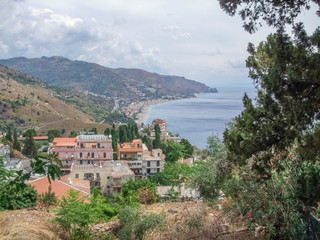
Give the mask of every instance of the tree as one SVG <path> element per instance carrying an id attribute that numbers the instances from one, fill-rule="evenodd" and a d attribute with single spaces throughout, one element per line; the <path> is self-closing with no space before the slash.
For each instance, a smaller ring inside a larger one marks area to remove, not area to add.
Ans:
<path id="1" fill-rule="evenodd" d="M 194 149 L 190 142 L 186 139 L 182 139 L 180 143 L 181 144 L 184 146 L 184 158 L 188 158 L 191 157 L 194 151 Z"/>
<path id="2" fill-rule="evenodd" d="M 37 198 L 37 194 L 35 190 L 30 186 L 25 184 L 25 181 L 29 180 L 32 174 L 46 174 L 49 179 L 55 179 L 61 175 L 61 172 L 58 166 L 62 167 L 61 166 L 61 161 L 57 159 L 50 161 L 45 159 L 39 159 L 36 155 L 33 161 L 32 159 L 30 164 L 31 170 L 25 174 L 22 170 L 18 171 L 7 170 L 4 166 L 2 157 L 0 160 L 0 210 L 10 210 L 23 208 L 35 206 Z"/>
<path id="3" fill-rule="evenodd" d="M 250 33 L 254 33 L 258 28 L 257 26 L 262 26 L 262 24 L 259 20 L 261 19 L 267 23 L 267 25 L 272 26 L 278 28 L 282 28 L 285 24 L 294 25 L 295 19 L 300 13 L 310 9 L 310 3 L 312 2 L 316 4 L 320 7 L 319 1 L 315 0 L 301 0 L 297 1 L 293 0 L 284 1 L 272 0 L 265 1 L 261 0 L 219 0 L 220 5 L 222 9 L 233 17 L 240 7 L 239 14 L 244 22 L 243 28 Z M 318 10 L 316 14 L 320 15 L 320 10 Z"/>
<path id="4" fill-rule="evenodd" d="M 7 128 L 7 132 L 6 137 L 8 141 L 12 142 L 12 137 L 11 126 L 8 126 Z"/>
<path id="5" fill-rule="evenodd" d="M 26 130 L 23 134 L 23 137 L 27 137 L 28 135 L 37 136 L 37 134 L 35 130 L 36 129 L 30 129 Z"/>
<path id="6" fill-rule="evenodd" d="M 153 147 L 152 145 L 152 141 L 148 136 L 144 135 L 142 138 L 143 143 L 146 144 L 147 147 L 149 151 L 151 151 Z"/>
<path id="7" fill-rule="evenodd" d="M 109 136 L 111 134 L 110 129 L 111 128 L 106 128 L 104 132 L 104 135 Z"/>
<path id="8" fill-rule="evenodd" d="M 17 136 L 17 132 L 15 128 L 14 130 L 14 134 L 13 145 L 13 149 L 18 150 L 16 151 L 21 151 L 21 147 L 19 142 L 18 141 Z"/>
<path id="9" fill-rule="evenodd" d="M 73 130 L 72 130 L 69 136 L 71 138 L 77 137 L 79 134 L 79 133 Z"/>
<path id="10" fill-rule="evenodd" d="M 184 150 L 184 146 L 182 144 L 175 142 L 170 142 L 168 145 L 166 153 L 166 161 L 169 162 L 176 162 L 182 157 L 185 155 Z"/>
<path id="11" fill-rule="evenodd" d="M 94 134 L 98 134 L 97 128 L 95 127 L 94 127 L 88 132 L 93 132 Z"/>
<path id="12" fill-rule="evenodd" d="M 51 142 L 52 142 L 55 137 L 62 137 L 62 135 L 60 131 L 56 129 L 51 129 L 53 130 L 49 130 L 47 134 L 48 136 L 48 141 Z"/>
<path id="13" fill-rule="evenodd" d="M 160 124 L 155 124 L 154 128 L 155 132 L 155 139 L 153 141 L 153 149 L 159 149 L 161 146 L 161 131 L 159 125 Z"/>
<path id="14" fill-rule="evenodd" d="M 24 141 L 24 146 L 22 152 L 25 155 L 31 158 L 35 156 L 37 154 L 37 150 L 35 144 L 32 133 L 30 131 L 30 134 L 26 136 L 25 143 Z"/>
<path id="15" fill-rule="evenodd" d="M 244 23 L 245 29 L 251 33 L 257 30 L 260 18 L 269 25 L 277 29 L 276 33 L 269 35 L 267 39 L 256 47 L 250 43 L 248 47 L 249 56 L 246 63 L 257 90 L 257 97 L 254 103 L 246 94 L 243 99 L 244 110 L 228 127 L 224 135 L 228 165 L 234 169 L 228 172 L 224 183 L 217 186 L 223 186 L 225 195 L 232 197 L 240 214 L 246 215 L 250 226 L 263 225 L 270 237 L 276 239 L 308 239 L 308 232 L 312 232 L 311 226 L 307 220 L 317 207 L 320 200 L 320 168 L 317 142 L 320 138 L 318 122 L 320 118 L 320 28 L 316 29 L 312 36 L 307 34 L 302 23 L 295 23 L 295 19 L 303 9 L 309 9 L 310 1 L 263 1 L 259 0 L 239 1 L 220 0 L 221 7 L 233 16 L 241 4 L 240 14 L 244 20 L 250 20 Z M 285 24 L 292 25 L 292 36 L 285 32 Z M 319 5 L 319 1 L 313 1 Z"/>

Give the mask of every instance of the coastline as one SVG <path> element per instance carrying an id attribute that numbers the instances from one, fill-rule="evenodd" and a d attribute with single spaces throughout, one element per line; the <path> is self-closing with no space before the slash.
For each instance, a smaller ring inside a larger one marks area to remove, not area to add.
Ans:
<path id="1" fill-rule="evenodd" d="M 177 100 L 168 100 L 158 99 L 156 100 L 151 100 L 144 102 L 142 102 L 142 107 L 141 105 L 139 113 L 137 113 L 137 118 L 136 122 L 141 125 L 143 123 L 144 125 L 149 115 L 150 111 L 152 107 L 157 105 L 162 104 L 169 102 L 175 101 Z"/>

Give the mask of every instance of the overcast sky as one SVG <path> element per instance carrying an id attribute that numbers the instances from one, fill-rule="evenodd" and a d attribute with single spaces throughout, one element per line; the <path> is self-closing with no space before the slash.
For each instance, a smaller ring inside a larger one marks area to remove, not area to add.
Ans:
<path id="1" fill-rule="evenodd" d="M 248 42 L 258 43 L 263 40 L 272 29 L 265 27 L 252 35 L 244 31 L 242 27 L 242 22 L 239 16 L 231 17 L 224 13 L 220 8 L 217 0 L 71 0 L 48 0 L 44 1 L 36 0 L 0 0 L 0 59 L 23 56 L 28 58 L 46 56 L 62 56 L 74 60 L 82 60 L 96 63 L 113 68 L 139 68 L 156 73 L 183 76 L 190 79 L 205 83 L 210 86 L 233 85 L 231 86 L 252 85 L 251 80 L 247 78 L 248 72 L 244 65 L 247 54 L 246 49 Z M 317 27 L 319 19 L 314 17 L 314 11 L 302 13 L 313 30 Z"/>

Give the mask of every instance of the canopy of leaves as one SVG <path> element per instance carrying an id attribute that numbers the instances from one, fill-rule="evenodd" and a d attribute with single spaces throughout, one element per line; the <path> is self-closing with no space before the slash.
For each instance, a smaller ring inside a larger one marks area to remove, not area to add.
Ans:
<path id="1" fill-rule="evenodd" d="M 296 17 L 302 12 L 310 9 L 310 3 L 312 2 L 316 4 L 320 7 L 320 2 L 317 0 L 288 0 L 284 1 L 278 0 L 219 0 L 220 5 L 222 9 L 230 15 L 234 16 L 238 9 L 239 14 L 244 22 L 244 26 L 245 30 L 251 33 L 255 32 L 257 29 L 257 25 L 262 26 L 260 20 L 265 21 L 267 25 L 279 28 L 283 27 L 286 24 L 293 24 Z M 320 10 L 318 10 L 316 14 L 320 15 Z"/>

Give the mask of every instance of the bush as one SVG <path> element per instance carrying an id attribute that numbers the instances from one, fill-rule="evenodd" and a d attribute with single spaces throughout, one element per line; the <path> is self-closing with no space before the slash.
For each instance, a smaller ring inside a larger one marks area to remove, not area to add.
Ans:
<path id="1" fill-rule="evenodd" d="M 53 221 L 63 228 L 63 230 L 68 231 L 71 239 L 96 239 L 97 237 L 92 230 L 92 224 L 102 221 L 110 221 L 117 213 L 117 211 L 105 202 L 105 198 L 101 196 L 99 191 L 93 191 L 93 195 L 90 199 L 90 204 L 84 202 L 89 200 L 89 198 L 81 196 L 79 192 L 77 192 L 70 190 L 67 197 L 64 197 L 63 196 L 58 208 L 54 211 L 57 217 Z"/>
<path id="2" fill-rule="evenodd" d="M 124 198 L 128 198 L 133 199 L 137 196 L 139 200 L 140 203 L 145 204 L 151 204 L 157 201 L 158 201 L 159 197 L 158 197 L 156 188 L 154 183 L 153 183 L 148 180 L 144 180 L 140 179 L 142 180 L 134 181 L 131 180 L 126 183 L 122 185 L 122 193 Z"/>
<path id="3" fill-rule="evenodd" d="M 122 240 L 133 240 L 137 239 L 139 240 L 146 239 L 145 236 L 148 231 L 155 229 L 160 229 L 164 222 L 164 215 L 153 214 L 147 215 L 143 215 L 138 208 L 126 207 L 120 212 L 119 217 L 122 227 L 119 232 L 118 237 Z"/>
<path id="4" fill-rule="evenodd" d="M 57 205 L 58 201 L 57 197 L 55 196 L 55 192 L 51 192 L 52 190 L 51 185 L 49 185 L 48 190 L 49 191 L 38 195 L 37 204 L 38 207 L 43 208 L 43 207 L 48 208 L 52 206 L 53 206 Z"/>

